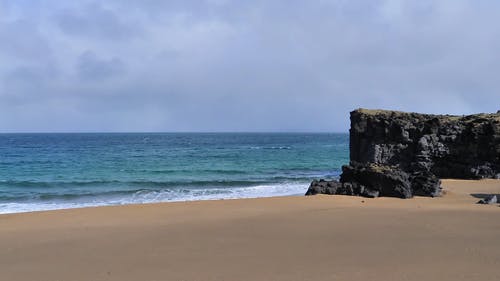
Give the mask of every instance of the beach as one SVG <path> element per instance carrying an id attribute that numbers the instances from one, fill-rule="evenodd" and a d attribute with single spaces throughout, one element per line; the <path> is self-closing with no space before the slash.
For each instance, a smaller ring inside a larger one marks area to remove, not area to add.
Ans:
<path id="1" fill-rule="evenodd" d="M 497 244 L 500 236 L 500 209 L 498 204 L 486 205 L 475 204 L 482 194 L 500 194 L 500 180 L 483 180 L 477 181 L 443 180 L 444 196 L 439 198 L 417 197 L 410 199 L 382 198 L 371 199 L 351 196 L 296 196 L 249 199 L 199 201 L 98 207 L 0 215 L 0 280 L 35 280 L 40 281 L 75 280 L 240 280 L 500 280 L 500 249 Z"/>

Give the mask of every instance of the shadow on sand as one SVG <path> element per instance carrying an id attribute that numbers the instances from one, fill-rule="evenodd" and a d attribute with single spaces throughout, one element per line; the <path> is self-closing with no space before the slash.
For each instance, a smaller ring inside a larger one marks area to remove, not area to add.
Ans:
<path id="1" fill-rule="evenodd" d="M 488 193 L 471 193 L 470 195 L 476 198 L 480 199 L 484 199 L 489 196 L 494 195 L 496 195 L 498 199 L 499 197 L 500 199 L 500 194 Z"/>

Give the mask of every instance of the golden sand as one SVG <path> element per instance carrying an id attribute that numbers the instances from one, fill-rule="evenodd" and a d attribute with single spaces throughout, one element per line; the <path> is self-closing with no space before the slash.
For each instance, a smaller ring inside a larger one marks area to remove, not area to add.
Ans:
<path id="1" fill-rule="evenodd" d="M 440 198 L 417 198 L 406 200 L 391 198 L 370 199 L 344 196 L 287 197 L 152 204 L 78 209 L 5 215 L 0 215 L 0 280 L 58 281 L 139 280 L 226 280 L 230 281 L 261 280 L 286 281 L 305 280 L 500 280 L 500 209 L 498 205 L 476 205 L 478 199 L 470 194 L 500 193 L 500 180 L 467 181 L 447 180 L 443 183 L 447 195 Z"/>

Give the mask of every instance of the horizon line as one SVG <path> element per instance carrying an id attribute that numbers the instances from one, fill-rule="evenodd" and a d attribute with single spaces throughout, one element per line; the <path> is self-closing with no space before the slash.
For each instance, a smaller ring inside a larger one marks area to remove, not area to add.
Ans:
<path id="1" fill-rule="evenodd" d="M 225 134 L 223 133 L 232 134 L 239 134 L 237 133 L 246 134 L 261 134 L 270 133 L 283 134 L 300 133 L 323 134 L 340 134 L 349 133 L 349 131 L 44 131 L 15 131 L 11 132 L 0 132 L 0 134 L 142 134 L 140 133 L 149 134 L 172 134 L 176 133 L 197 134 Z"/>

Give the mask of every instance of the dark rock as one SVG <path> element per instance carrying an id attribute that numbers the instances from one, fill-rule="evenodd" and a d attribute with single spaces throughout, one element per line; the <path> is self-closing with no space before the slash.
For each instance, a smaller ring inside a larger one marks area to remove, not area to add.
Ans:
<path id="1" fill-rule="evenodd" d="M 352 161 L 350 166 L 342 166 L 343 172 L 340 179 L 341 183 L 348 183 L 352 186 L 357 186 L 359 187 L 351 190 L 354 192 L 343 194 L 350 195 L 358 195 L 370 197 L 387 196 L 403 198 L 408 198 L 412 197 L 412 192 L 409 179 L 409 175 L 405 172 L 399 169 L 385 165 L 373 164 L 363 165 Z"/>
<path id="2" fill-rule="evenodd" d="M 336 194 L 339 195 L 357 195 L 372 198 L 378 197 L 380 193 L 378 190 L 374 190 L 363 186 L 356 183 L 353 184 L 348 182 L 344 183 L 339 182 L 334 180 L 330 181 L 319 180 L 321 181 L 314 180 L 310 185 L 305 195 L 327 194 L 332 195 Z"/>
<path id="3" fill-rule="evenodd" d="M 360 193 L 360 195 L 366 197 L 371 198 L 375 198 L 380 196 L 380 192 L 376 190 L 364 189 L 363 192 Z"/>
<path id="4" fill-rule="evenodd" d="M 497 200 L 497 196 L 495 195 L 488 195 L 488 196 L 482 199 L 477 202 L 479 204 L 494 204 L 498 202 Z"/>
<path id="5" fill-rule="evenodd" d="M 414 195 L 421 196 L 435 197 L 440 196 L 441 192 L 441 181 L 437 176 L 430 172 L 425 170 L 423 171 L 419 171 L 415 172 L 411 177 L 411 184 Z"/>
<path id="6" fill-rule="evenodd" d="M 342 184 L 336 181 L 331 181 L 319 180 L 321 181 L 314 180 L 310 185 L 305 195 L 327 194 L 337 194 L 337 190 Z"/>
<path id="7" fill-rule="evenodd" d="M 362 163 L 372 163 L 396 166 L 405 171 L 411 173 L 423 171 L 430 171 L 438 177 L 471 179 L 478 178 L 494 178 L 500 171 L 500 114 L 481 114 L 465 116 L 432 115 L 391 111 L 358 109 L 351 113 L 350 148 L 351 161 Z"/>
<path id="8" fill-rule="evenodd" d="M 441 193 L 440 178 L 478 179 L 483 178 L 500 178 L 500 111 L 495 114 L 480 114 L 465 116 L 435 115 L 391 111 L 359 109 L 351 112 L 350 147 L 350 165 L 344 166 L 339 182 L 332 183 L 328 187 L 328 182 L 311 184 L 312 192 L 334 194 L 357 195 L 369 197 L 386 196 L 409 198 L 415 195 L 436 197 Z"/>

